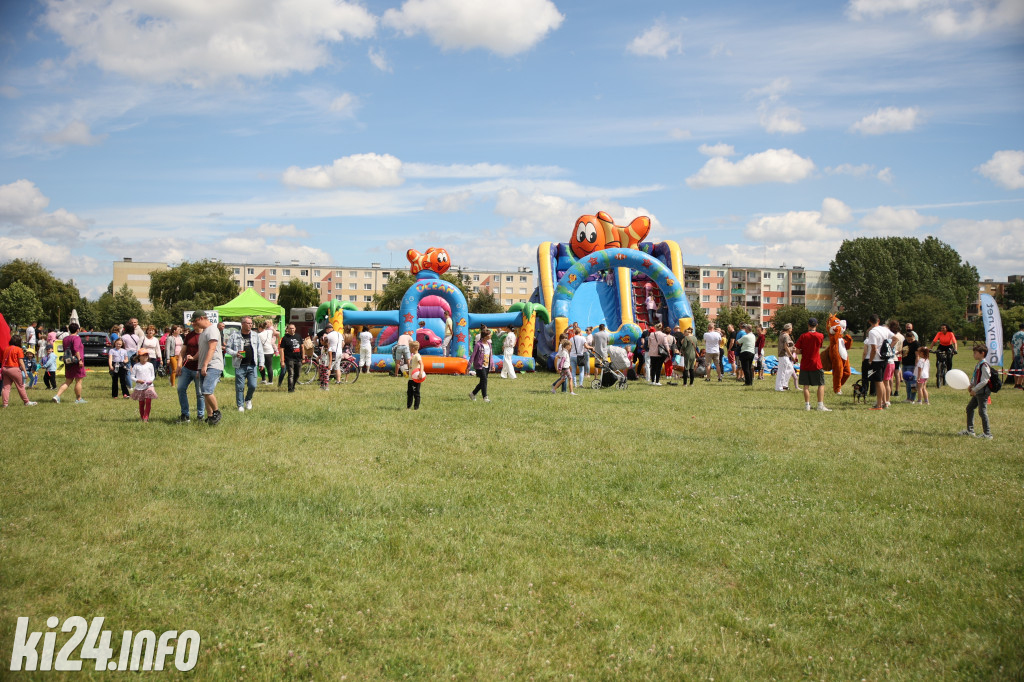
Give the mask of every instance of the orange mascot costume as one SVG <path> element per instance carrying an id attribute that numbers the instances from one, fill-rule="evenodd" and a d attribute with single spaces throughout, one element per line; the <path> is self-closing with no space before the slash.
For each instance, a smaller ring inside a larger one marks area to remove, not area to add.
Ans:
<path id="1" fill-rule="evenodd" d="M 850 364 L 848 350 L 852 345 L 852 337 L 846 333 L 846 321 L 840 321 L 835 315 L 830 314 L 827 321 L 826 328 L 830 342 L 829 346 L 822 354 L 823 367 L 832 370 L 833 386 L 835 394 L 842 394 L 841 388 L 851 376 Z"/>

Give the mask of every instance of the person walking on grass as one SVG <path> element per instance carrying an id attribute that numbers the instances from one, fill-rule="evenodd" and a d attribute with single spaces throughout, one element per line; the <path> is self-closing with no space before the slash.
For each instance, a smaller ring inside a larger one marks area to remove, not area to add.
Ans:
<path id="1" fill-rule="evenodd" d="M 296 334 L 296 328 L 294 324 L 288 324 L 279 344 L 282 360 L 282 370 L 279 375 L 278 382 L 279 389 L 286 374 L 288 381 L 288 393 L 294 392 L 301 368 L 302 356 L 302 341 Z"/>
<path id="2" fill-rule="evenodd" d="M 195 318 L 192 319 L 192 328 L 183 338 L 179 353 L 181 369 L 179 375 L 180 379 L 177 383 L 177 389 L 181 413 L 178 420 L 179 423 L 190 423 L 190 411 L 187 392 L 189 385 L 194 383 L 194 388 L 196 399 L 197 418 L 201 421 L 205 418 L 205 401 L 201 389 L 202 379 L 199 374 L 199 367 L 198 362 L 200 329 Z"/>
<path id="3" fill-rule="evenodd" d="M 165 344 L 165 353 L 167 373 L 170 385 L 173 389 L 176 384 L 177 377 L 180 371 L 180 351 L 182 343 L 181 327 L 175 324 L 171 329 Z"/>
<path id="4" fill-rule="evenodd" d="M 570 353 L 571 342 L 567 340 L 562 342 L 560 349 L 555 357 L 555 367 L 559 375 L 555 382 L 552 384 L 551 393 L 556 393 L 558 388 L 564 384 L 569 386 L 570 391 L 570 395 L 576 396 L 573 374 L 571 370 Z"/>
<path id="5" fill-rule="evenodd" d="M 927 390 L 927 381 L 930 377 L 930 363 L 929 356 L 930 350 L 926 347 L 919 347 L 917 353 L 917 358 L 914 371 L 914 379 L 917 390 L 916 400 L 913 401 L 914 404 L 929 404 L 929 398 Z"/>
<path id="6" fill-rule="evenodd" d="M 202 392 L 206 404 L 210 409 L 205 423 L 212 426 L 218 424 L 222 417 L 215 394 L 216 386 L 223 372 L 224 366 L 223 353 L 220 340 L 221 336 L 218 327 L 212 324 L 205 313 L 201 312 L 192 318 L 201 331 L 198 341 L 198 354 L 196 358 L 202 385 Z"/>
<path id="7" fill-rule="evenodd" d="M 155 366 L 149 360 L 150 350 L 144 347 L 139 350 L 137 356 L 138 360 L 131 370 L 134 381 L 134 386 L 132 390 L 132 398 L 139 403 L 139 413 L 142 421 L 148 424 L 152 401 L 158 397 L 155 390 L 154 385 L 156 374 Z"/>
<path id="8" fill-rule="evenodd" d="M 108 354 L 108 369 L 112 380 L 111 391 L 113 400 L 119 398 L 118 389 L 120 385 L 121 395 L 126 399 L 130 397 L 130 390 L 128 384 L 128 354 L 124 347 L 122 339 L 118 338 L 113 343 L 114 346 Z"/>
<path id="9" fill-rule="evenodd" d="M 244 317 L 241 322 L 240 333 L 230 336 L 225 352 L 231 359 L 235 374 L 236 405 L 239 412 L 253 409 L 252 399 L 255 393 L 257 385 L 257 369 L 262 373 L 266 356 L 262 342 L 262 337 L 253 329 L 253 322 L 251 317 Z"/>
<path id="10" fill-rule="evenodd" d="M 874 386 L 876 398 L 876 406 L 870 409 L 877 410 L 887 409 L 889 405 L 888 383 L 885 378 L 886 371 L 891 351 L 891 345 L 892 332 L 886 327 L 880 324 L 880 318 L 876 313 L 869 316 L 869 329 L 864 341 L 865 378 Z"/>
<path id="11" fill-rule="evenodd" d="M 12 385 L 16 387 L 17 391 L 25 406 L 37 406 L 36 402 L 30 401 L 24 384 L 23 375 L 25 368 L 25 354 L 22 347 L 22 339 L 18 334 L 10 338 L 9 344 L 3 351 L 1 360 L 3 385 L 2 392 L 2 407 L 7 409 Z"/>
<path id="12" fill-rule="evenodd" d="M 588 373 L 589 365 L 587 352 L 592 350 L 592 346 L 587 342 L 587 336 L 581 332 L 574 335 L 570 341 L 570 370 L 573 375 L 578 386 L 583 386 L 585 377 Z"/>
<path id="13" fill-rule="evenodd" d="M 72 322 L 68 327 L 68 334 L 63 340 L 65 372 L 65 382 L 58 390 L 57 394 L 52 398 L 53 402 L 60 403 L 62 394 L 73 384 L 76 398 L 75 404 L 83 404 L 87 402 L 82 397 L 82 383 L 86 375 L 86 371 L 84 363 L 84 344 L 78 335 L 79 325 Z"/>
<path id="14" fill-rule="evenodd" d="M 723 372 L 722 359 L 720 355 L 720 345 L 723 339 L 722 335 L 718 331 L 713 323 L 709 323 L 708 330 L 704 335 L 706 367 L 706 372 L 704 380 L 707 382 L 711 382 L 711 371 L 712 367 L 717 368 L 718 381 L 722 383 L 723 377 Z"/>
<path id="15" fill-rule="evenodd" d="M 661 324 L 655 324 L 650 330 L 647 355 L 650 359 L 650 384 L 656 386 L 662 386 L 661 381 L 662 370 L 668 350 L 668 338 L 661 330 Z"/>
<path id="16" fill-rule="evenodd" d="M 372 361 L 372 346 L 373 338 L 372 334 L 367 326 L 363 326 L 361 331 L 358 336 L 359 346 L 359 369 L 361 373 L 369 373 Z"/>
<path id="17" fill-rule="evenodd" d="M 973 353 L 976 363 L 969 392 L 971 397 L 966 409 L 967 429 L 959 433 L 964 436 L 978 437 L 974 429 L 974 413 L 976 408 L 982 421 L 983 432 L 980 436 L 987 439 L 992 439 L 988 413 L 988 401 L 991 395 L 991 389 L 989 383 L 991 376 L 991 368 L 985 360 L 987 353 L 986 345 L 978 344 L 973 347 Z"/>
<path id="18" fill-rule="evenodd" d="M 48 347 L 44 339 L 42 353 L 40 357 L 41 359 L 40 371 L 43 373 L 44 387 L 51 390 L 56 390 L 57 386 L 56 379 L 56 356 L 53 351 L 52 347 Z"/>
<path id="19" fill-rule="evenodd" d="M 824 405 L 825 379 L 820 356 L 820 350 L 824 340 L 824 335 L 817 331 L 817 318 L 809 318 L 808 323 L 808 331 L 800 336 L 795 345 L 800 354 L 800 369 L 798 383 L 802 388 L 805 401 L 805 410 L 811 410 L 810 395 L 810 387 L 815 385 L 817 393 L 817 410 L 827 412 L 831 410 Z"/>
<path id="20" fill-rule="evenodd" d="M 738 337 L 737 347 L 739 351 L 738 354 L 742 369 L 742 375 L 745 386 L 753 386 L 754 371 L 753 364 L 756 354 L 757 338 L 753 333 L 752 328 L 750 324 L 744 324 L 742 328 L 743 335 Z"/>
<path id="21" fill-rule="evenodd" d="M 490 402 L 487 391 L 487 381 L 489 372 L 494 369 L 494 361 L 491 340 L 491 333 L 490 329 L 484 329 L 478 338 L 469 362 L 476 372 L 478 379 L 478 384 L 469 395 L 472 400 L 476 400 L 477 393 L 481 393 L 484 402 Z"/>
<path id="22" fill-rule="evenodd" d="M 508 378 L 513 380 L 517 378 L 513 364 L 512 358 L 515 351 L 517 339 L 512 326 L 507 326 L 503 342 L 503 364 L 501 372 L 502 379 Z"/>
<path id="23" fill-rule="evenodd" d="M 264 381 L 265 385 L 273 385 L 273 359 L 276 353 L 276 339 L 277 333 L 270 320 L 266 320 L 262 330 L 258 335 L 260 343 L 260 351 L 263 356 L 263 361 L 260 367 L 259 373 L 261 378 L 266 377 Z"/>
<path id="24" fill-rule="evenodd" d="M 416 340 L 409 343 L 410 353 L 409 365 L 410 375 L 407 385 L 407 409 L 419 410 L 421 399 L 421 387 L 422 383 L 415 380 L 419 372 L 423 372 L 423 361 L 419 352 L 420 344 Z"/>
<path id="25" fill-rule="evenodd" d="M 692 385 L 695 377 L 695 367 L 697 358 L 698 344 L 696 339 L 693 334 L 693 327 L 688 327 L 683 334 L 682 340 L 680 344 L 680 355 L 682 359 L 683 373 L 683 385 Z"/>

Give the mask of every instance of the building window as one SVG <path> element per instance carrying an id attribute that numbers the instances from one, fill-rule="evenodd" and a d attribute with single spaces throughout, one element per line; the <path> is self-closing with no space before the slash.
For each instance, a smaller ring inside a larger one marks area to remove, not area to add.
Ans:
<path id="1" fill-rule="evenodd" d="M 703 301 L 701 302 L 710 302 L 710 296 L 708 295 L 703 295 L 701 300 Z"/>
<path id="2" fill-rule="evenodd" d="M 247 270 L 247 274 L 250 275 L 254 275 L 254 268 L 248 268 Z"/>
<path id="3" fill-rule="evenodd" d="M 383 279 L 388 280 L 390 276 L 390 272 L 386 272 L 386 271 L 381 273 Z"/>
<path id="4" fill-rule="evenodd" d="M 785 277 L 785 273 L 779 272 L 780 273 L 776 273 L 776 278 L 779 279 L 784 279 Z"/>
<path id="5" fill-rule="evenodd" d="M 762 315 L 763 317 L 767 317 L 770 313 L 770 311 L 766 309 L 762 309 Z"/>
<path id="6" fill-rule="evenodd" d="M 335 300 L 339 301 L 343 300 L 343 296 L 341 295 L 335 295 Z"/>
<path id="7" fill-rule="evenodd" d="M 240 274 L 240 268 L 233 268 L 233 274 Z"/>
<path id="8" fill-rule="evenodd" d="M 710 283 L 702 283 L 702 289 L 709 289 L 711 288 Z"/>
<path id="9" fill-rule="evenodd" d="M 275 269 L 270 269 L 270 271 L 269 271 L 271 276 L 276 276 L 277 272 L 277 270 Z"/>
<path id="10" fill-rule="evenodd" d="M 373 298 L 372 296 L 364 296 L 363 298 L 364 302 L 372 302 Z"/>
<path id="11" fill-rule="evenodd" d="M 519 281 L 522 282 L 527 282 L 528 280 L 527 276 L 520 276 Z"/>
<path id="12" fill-rule="evenodd" d="M 317 270 L 314 270 L 314 275 L 315 277 L 319 277 L 321 276 L 321 272 L 318 268 Z"/>
<path id="13" fill-rule="evenodd" d="M 315 282 L 314 285 L 317 290 L 321 289 L 321 283 L 319 282 Z"/>
<path id="14" fill-rule="evenodd" d="M 716 301 L 720 303 L 723 302 L 724 302 L 724 296 L 717 296 L 716 299 Z"/>
<path id="15" fill-rule="evenodd" d="M 724 288 L 724 283 L 717 283 L 716 285 L 716 289 L 719 290 L 723 290 Z"/>
<path id="16" fill-rule="evenodd" d="M 277 287 L 277 283 L 276 281 L 272 281 L 269 283 L 269 287 L 272 289 L 276 289 Z"/>
<path id="17" fill-rule="evenodd" d="M 770 279 L 771 277 L 771 273 L 764 273 L 763 278 L 766 279 Z"/>
<path id="18" fill-rule="evenodd" d="M 710 308 L 702 308 L 703 311 L 705 315 L 711 314 L 710 313 Z"/>
<path id="19" fill-rule="evenodd" d="M 365 271 L 364 274 L 364 278 L 366 279 L 370 279 L 373 277 L 373 273 L 369 271 Z"/>
<path id="20" fill-rule="evenodd" d="M 269 294 L 269 300 L 273 301 L 276 300 L 276 293 L 273 293 L 273 292 Z"/>
<path id="21" fill-rule="evenodd" d="M 527 288 L 520 288 L 519 291 L 520 295 L 523 295 L 527 294 Z"/>
<path id="22" fill-rule="evenodd" d="M 474 286 L 473 288 L 473 292 L 476 293 L 478 293 L 480 289 L 480 287 L 478 286 Z"/>
<path id="23" fill-rule="evenodd" d="M 710 270 L 703 270 L 702 272 L 702 276 L 705 277 L 711 276 L 710 275 Z"/>
<path id="24" fill-rule="evenodd" d="M 348 298 L 350 302 L 356 302 L 358 298 L 357 296 L 351 295 Z M 340 300 L 341 298 L 339 295 L 338 299 Z"/>
<path id="25" fill-rule="evenodd" d="M 254 287 L 254 281 L 252 280 L 248 280 L 247 283 L 247 287 Z"/>
<path id="26" fill-rule="evenodd" d="M 334 276 L 340 278 L 343 276 L 343 271 L 339 270 L 337 270 L 334 272 Z"/>
<path id="27" fill-rule="evenodd" d="M 283 269 L 281 273 L 285 276 L 290 276 L 290 269 Z"/>
<path id="28" fill-rule="evenodd" d="M 473 275 L 473 281 L 480 281 L 480 276 L 478 275 Z"/>
<path id="29" fill-rule="evenodd" d="M 358 288 L 358 284 L 354 282 L 350 282 L 349 285 L 349 289 L 354 290 Z"/>
<path id="30" fill-rule="evenodd" d="M 513 281 L 513 277 L 511 276 L 506 276 L 505 281 L 507 282 L 511 282 Z"/>
<path id="31" fill-rule="evenodd" d="M 719 270 L 717 271 L 716 272 L 716 277 L 723 277 L 725 276 L 725 272 L 723 270 Z"/>
<path id="32" fill-rule="evenodd" d="M 358 274 L 357 271 L 349 271 L 349 277 L 353 278 L 357 277 Z"/>
<path id="33" fill-rule="evenodd" d="M 309 270 L 307 269 L 304 269 L 300 270 L 300 276 L 304 277 L 308 277 L 309 275 Z"/>
<path id="34" fill-rule="evenodd" d="M 512 299 L 504 299 L 504 305 L 508 306 L 512 305 Z"/>
<path id="35" fill-rule="evenodd" d="M 373 287 L 371 283 L 365 283 L 363 288 L 365 289 L 363 290 L 372 290 Z"/>

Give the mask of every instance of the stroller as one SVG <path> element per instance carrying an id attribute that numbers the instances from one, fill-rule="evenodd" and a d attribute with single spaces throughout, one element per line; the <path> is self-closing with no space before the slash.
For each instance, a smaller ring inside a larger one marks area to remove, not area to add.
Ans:
<path id="1" fill-rule="evenodd" d="M 597 390 L 614 386 L 619 390 L 628 388 L 628 381 L 623 371 L 631 366 L 628 355 L 624 349 L 613 346 L 609 347 L 610 361 L 595 355 L 595 366 L 600 372 L 598 377 L 592 382 L 592 388 Z"/>

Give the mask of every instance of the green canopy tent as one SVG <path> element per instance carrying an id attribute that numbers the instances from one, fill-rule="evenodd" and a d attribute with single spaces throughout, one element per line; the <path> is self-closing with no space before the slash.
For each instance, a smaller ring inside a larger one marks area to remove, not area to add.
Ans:
<path id="1" fill-rule="evenodd" d="M 229 302 L 214 308 L 221 317 L 238 317 L 251 316 L 278 317 L 278 330 L 283 336 L 285 325 L 285 308 L 269 301 L 256 292 L 253 288 L 247 288 L 245 291 Z M 225 365 L 225 376 L 234 376 L 232 363 L 226 360 Z M 281 369 L 279 356 L 275 356 L 274 365 L 275 374 L 279 373 Z"/>

